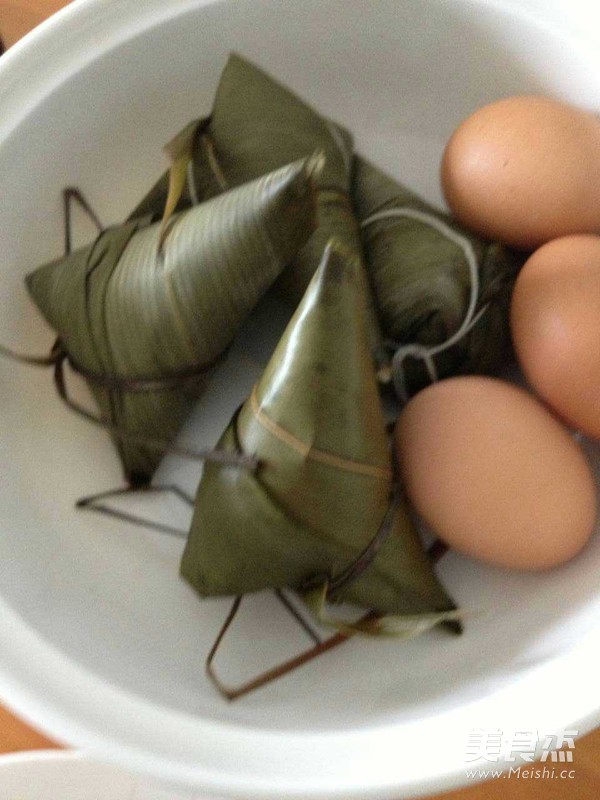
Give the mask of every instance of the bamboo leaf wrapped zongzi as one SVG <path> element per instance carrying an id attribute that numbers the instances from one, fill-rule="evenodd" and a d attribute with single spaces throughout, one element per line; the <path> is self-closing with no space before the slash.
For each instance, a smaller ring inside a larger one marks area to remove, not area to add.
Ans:
<path id="1" fill-rule="evenodd" d="M 261 465 L 256 473 L 206 465 L 199 487 L 192 526 L 181 564 L 182 574 L 201 595 L 239 595 L 267 588 L 290 587 L 318 599 L 321 589 L 334 601 L 347 602 L 396 617 L 396 630 L 416 632 L 415 617 L 421 616 L 421 629 L 452 616 L 454 606 L 437 580 L 400 497 L 394 494 L 394 473 L 374 369 L 368 347 L 364 286 L 360 278 L 360 264 L 338 244 L 329 246 L 304 298 L 253 393 L 232 420 L 218 446 L 224 450 L 254 455 Z"/>
<path id="2" fill-rule="evenodd" d="M 36 304 L 55 331 L 73 367 L 87 379 L 105 419 L 114 429 L 164 441 L 163 451 L 117 435 L 115 441 L 130 485 L 146 484 L 206 383 L 206 372 L 225 351 L 240 326 L 265 291 L 315 230 L 315 180 L 323 164 L 321 154 L 295 163 L 184 212 L 170 220 L 162 243 L 161 225 L 148 216 L 105 230 L 92 244 L 40 268 L 27 277 L 27 285 Z M 139 390 L 143 383 L 150 382 L 150 389 Z"/>
<path id="3" fill-rule="evenodd" d="M 353 144 L 350 134 L 319 114 L 292 92 L 249 61 L 232 53 L 221 76 L 210 118 L 188 125 L 175 140 L 192 144 L 186 149 L 191 160 L 185 185 L 180 186 L 179 209 L 198 199 L 213 196 L 232 186 L 237 186 L 292 161 L 303 157 L 317 149 L 325 154 L 325 166 L 318 180 L 318 227 L 314 234 L 276 281 L 275 290 L 296 308 L 320 262 L 326 244 L 332 236 L 338 239 L 356 259 L 363 260 L 360 233 L 350 197 L 352 176 Z M 130 217 L 162 211 L 169 191 L 169 178 L 164 175 Z M 369 293 L 370 336 L 371 346 L 377 356 L 380 342 L 378 323 Z M 174 160 L 181 170 L 181 159 Z"/>
<path id="4" fill-rule="evenodd" d="M 395 384 L 400 394 L 411 394 L 433 378 L 464 373 L 492 373 L 508 361 L 512 353 L 508 321 L 508 311 L 512 289 L 524 257 L 499 244 L 486 242 L 460 226 L 448 216 L 438 211 L 364 159 L 357 157 L 355 161 L 353 197 L 357 215 L 360 219 L 368 273 L 384 335 L 395 343 L 398 356 L 393 367 Z"/>

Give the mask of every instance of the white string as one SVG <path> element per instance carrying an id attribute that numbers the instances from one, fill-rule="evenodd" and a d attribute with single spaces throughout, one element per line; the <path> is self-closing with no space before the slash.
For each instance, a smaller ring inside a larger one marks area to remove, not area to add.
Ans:
<path id="1" fill-rule="evenodd" d="M 408 399 L 404 362 L 408 356 L 423 360 L 431 382 L 437 382 L 438 376 L 433 356 L 453 346 L 473 328 L 488 308 L 487 303 L 476 315 L 475 311 L 479 293 L 479 275 L 477 258 L 471 242 L 437 217 L 422 211 L 405 207 L 378 211 L 361 222 L 361 227 L 365 228 L 376 222 L 388 219 L 405 218 L 414 219 L 433 228 L 463 251 L 469 271 L 470 283 L 470 297 L 468 307 L 462 323 L 455 333 L 442 343 L 435 345 L 428 345 L 413 343 L 401 346 L 397 349 L 392 362 L 392 374 L 397 393 L 405 403 Z"/>

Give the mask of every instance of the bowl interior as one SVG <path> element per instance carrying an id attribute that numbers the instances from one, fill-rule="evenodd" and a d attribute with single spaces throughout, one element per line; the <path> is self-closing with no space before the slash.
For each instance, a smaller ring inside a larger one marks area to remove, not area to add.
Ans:
<path id="1" fill-rule="evenodd" d="M 0 427 L 2 482 L 0 497 L 0 603 L 10 616 L 12 628 L 0 622 L 0 653 L 24 630 L 41 654 L 81 671 L 97 686 L 121 692 L 134 709 L 151 708 L 157 716 L 186 715 L 190 726 L 211 720 L 229 723 L 238 731 L 339 733 L 405 725 L 466 706 L 540 669 L 592 632 L 599 606 L 600 539 L 596 537 L 581 557 L 548 575 L 520 575 L 485 567 L 451 553 L 440 565 L 439 574 L 460 605 L 473 612 L 460 639 L 437 631 L 410 642 L 354 641 L 241 702 L 226 704 L 205 679 L 203 660 L 230 604 L 226 601 L 200 601 L 177 574 L 183 541 L 74 509 L 77 498 L 120 485 L 120 470 L 108 437 L 72 415 L 55 396 L 50 373 L 0 361 Z M 555 30 L 488 3 L 437 0 L 327 0 L 223 0 L 219 2 L 173 3 L 171 17 L 156 26 L 149 8 L 139 8 L 141 22 L 134 35 L 116 37 L 113 20 L 101 20 L 100 3 L 89 2 L 54 26 L 57 39 L 80 19 L 89 22 L 96 6 L 102 46 L 87 59 L 73 60 L 61 79 L 0 142 L 0 165 L 5 201 L 0 206 L 3 257 L 0 269 L 0 340 L 27 351 L 42 351 L 52 339 L 24 292 L 23 278 L 34 267 L 60 254 L 62 244 L 61 188 L 80 186 L 106 224 L 121 221 L 166 165 L 159 148 L 191 118 L 208 113 L 220 70 L 231 49 L 250 57 L 355 134 L 359 150 L 432 201 L 441 203 L 437 169 L 445 140 L 459 121 L 480 105 L 510 93 L 543 92 L 593 108 L 600 107 L 600 71 L 592 50 Z M 245 329 L 181 437 L 182 441 L 211 445 L 257 377 L 286 322 L 286 310 L 263 303 Z M 224 675 L 236 681 L 307 645 L 303 635 L 271 596 L 248 598 L 219 662 Z M 200 474 L 198 466 L 168 457 L 159 476 L 193 492 Z M 134 508 L 154 518 L 169 517 L 185 530 L 190 511 L 170 500 L 159 503 L 135 499 Z M 94 731 L 99 742 L 127 726 L 108 703 Z M 28 659 L 25 645 L 13 658 L 2 656 L 7 694 L 13 669 Z M 28 696 L 36 695 L 42 671 L 31 674 Z M 199 736 L 191 749 L 200 765 L 205 747 Z M 78 711 L 65 694 L 65 716 L 75 720 Z M 91 230 L 79 219 L 79 239 L 86 240 Z M 589 445 L 590 458 L 596 465 L 599 452 Z"/>

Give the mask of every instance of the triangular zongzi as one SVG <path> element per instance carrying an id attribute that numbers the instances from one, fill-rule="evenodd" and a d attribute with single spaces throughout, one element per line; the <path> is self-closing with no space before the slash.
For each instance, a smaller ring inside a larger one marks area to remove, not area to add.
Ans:
<path id="1" fill-rule="evenodd" d="M 27 277 L 27 285 L 36 304 L 55 331 L 72 365 L 87 379 L 106 421 L 121 431 L 166 442 L 163 451 L 117 435 L 115 439 L 129 484 L 142 485 L 148 481 L 206 383 L 206 371 L 229 346 L 239 327 L 266 290 L 314 231 L 316 210 L 314 182 L 323 162 L 320 154 L 288 166 L 171 218 L 163 242 L 161 228 L 150 215 L 106 230 L 90 245 L 40 268 Z M 136 383 L 151 382 L 150 390 L 136 390 Z"/>
<path id="2" fill-rule="evenodd" d="M 238 595 L 263 589 L 289 587 L 299 590 L 320 584 L 338 587 L 333 599 L 392 615 L 428 616 L 438 621 L 454 607 L 436 577 L 401 501 L 397 504 L 388 536 L 347 582 L 338 580 L 365 555 L 389 513 L 394 483 L 391 455 L 367 339 L 365 290 L 359 275 L 360 265 L 337 244 L 328 246 L 321 264 L 258 385 L 224 432 L 219 448 L 255 455 L 261 465 L 256 473 L 206 465 L 198 491 L 193 522 L 181 566 L 182 574 L 201 595 Z"/>
<path id="3" fill-rule="evenodd" d="M 213 196 L 232 186 L 237 186 L 292 161 L 303 157 L 317 149 L 325 154 L 326 164 L 318 180 L 318 227 L 314 234 L 276 281 L 274 290 L 295 307 L 300 301 L 320 261 L 327 242 L 333 237 L 339 240 L 355 258 L 362 260 L 361 239 L 350 196 L 353 158 L 353 142 L 349 133 L 322 116 L 291 91 L 248 60 L 232 53 L 221 76 L 210 118 L 190 124 L 176 138 L 189 148 L 190 166 L 178 208 L 184 207 L 198 198 Z M 150 212 L 155 213 L 164 207 L 169 187 L 168 177 L 164 176 L 132 214 L 131 218 Z M 379 355 L 380 338 L 376 316 L 369 293 L 369 333 L 372 349 Z"/>

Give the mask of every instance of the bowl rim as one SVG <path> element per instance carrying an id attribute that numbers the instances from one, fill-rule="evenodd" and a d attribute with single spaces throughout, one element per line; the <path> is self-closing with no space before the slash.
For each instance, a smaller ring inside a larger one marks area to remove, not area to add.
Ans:
<path id="1" fill-rule="evenodd" d="M 58 790 L 58 786 L 74 790 L 73 780 L 80 787 L 84 781 L 87 787 L 95 787 L 100 784 L 113 797 L 130 797 L 133 791 L 136 797 L 166 799 L 168 787 L 154 784 L 147 784 L 145 778 L 91 758 L 85 751 L 51 749 L 18 752 L 0 755 L 0 788 L 4 788 L 7 780 L 13 792 L 17 781 L 19 795 L 24 797 L 31 788 L 32 778 L 37 789 L 42 781 L 45 796 L 52 796 Z M 211 800 L 206 795 L 196 800 Z M 185 800 L 178 793 L 177 800 Z M 39 796 L 34 787 L 35 798 Z M 168 795 L 174 799 L 176 795 Z"/>
<path id="2" fill-rule="evenodd" d="M 593 663 L 600 644 L 600 627 L 570 651 L 524 674 L 517 685 L 501 688 L 462 707 L 439 713 L 432 713 L 416 722 L 393 724 L 342 732 L 278 732 L 203 719 L 151 704 L 101 680 L 71 661 L 39 635 L 0 597 L 0 695 L 11 708 L 61 742 L 84 747 L 93 757 L 188 788 L 246 800 L 271 800 L 275 798 L 383 800 L 392 796 L 422 796 L 466 784 L 463 743 L 453 744 L 457 732 L 483 726 L 491 720 L 495 729 L 510 721 L 515 708 L 521 718 L 532 715 L 546 731 L 557 731 L 575 727 L 583 734 L 600 722 L 600 689 Z M 128 0 L 107 4 L 105 0 L 75 0 L 9 49 L 0 62 L 0 142 L 9 136 L 36 107 L 82 65 L 88 64 L 107 51 L 166 20 L 222 0 L 146 0 L 142 9 L 138 0 Z M 571 691 L 560 695 L 553 690 L 566 682 Z M 328 755 L 315 764 L 315 752 Z M 494 766 L 508 768 L 511 762 L 501 761 Z M 473 768 L 490 766 L 481 759 Z"/>

